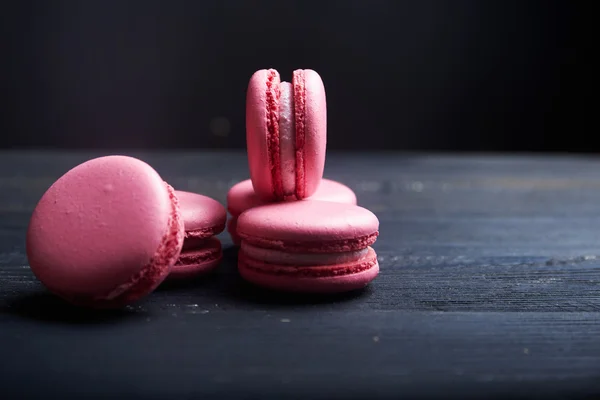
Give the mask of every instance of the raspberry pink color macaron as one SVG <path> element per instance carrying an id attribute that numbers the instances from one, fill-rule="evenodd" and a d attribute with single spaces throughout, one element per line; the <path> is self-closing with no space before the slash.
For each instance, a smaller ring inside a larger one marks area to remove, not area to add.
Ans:
<path id="1" fill-rule="evenodd" d="M 265 69 L 255 72 L 249 81 L 246 106 L 246 122 L 247 146 L 250 174 L 256 195 L 265 200 L 283 200 L 287 198 L 303 199 L 315 193 L 322 178 L 325 160 L 326 142 L 326 98 L 323 83 L 320 77 L 315 71 L 308 69 L 294 71 L 291 83 L 281 81 L 279 73 L 273 69 Z"/>
<path id="2" fill-rule="evenodd" d="M 184 229 L 177 198 L 172 188 L 164 182 L 156 171 L 142 160 L 124 156 L 108 156 L 90 160 L 73 168 L 56 181 L 43 195 L 32 214 L 26 237 L 26 250 L 31 269 L 37 278 L 52 292 L 75 304 L 93 307 L 119 307 L 137 300 L 150 293 L 169 275 L 171 268 L 178 258 L 183 244 Z"/>
<path id="3" fill-rule="evenodd" d="M 185 237 L 182 251 L 169 276 L 169 280 L 181 278 L 189 278 L 205 274 L 214 270 L 219 264 L 222 258 L 222 249 L 220 240 L 214 236 L 224 231 L 227 216 L 225 208 L 218 201 L 203 195 L 182 191 L 176 191 L 180 206 L 185 229 Z"/>
<path id="4" fill-rule="evenodd" d="M 238 220 L 237 231 L 242 240 L 238 258 L 238 268 L 242 277 L 248 281 L 257 285 L 276 290 L 298 292 L 327 293 L 344 292 L 363 288 L 378 275 L 379 267 L 375 251 L 370 246 L 377 240 L 379 225 L 377 217 L 367 209 L 353 205 L 310 200 L 302 201 L 275 203 L 250 209 L 241 214 Z"/>
<path id="5" fill-rule="evenodd" d="M 245 180 L 235 185 L 228 191 L 227 198 L 227 209 L 232 216 L 227 223 L 227 229 L 235 245 L 240 245 L 240 240 L 236 233 L 237 219 L 240 214 L 248 209 L 271 203 L 271 202 L 263 200 L 256 194 L 253 188 L 251 180 Z M 339 182 L 327 179 L 322 179 L 321 183 L 314 194 L 304 200 L 318 200 L 335 202 L 355 205 L 357 202 L 356 194 L 350 188 Z"/>

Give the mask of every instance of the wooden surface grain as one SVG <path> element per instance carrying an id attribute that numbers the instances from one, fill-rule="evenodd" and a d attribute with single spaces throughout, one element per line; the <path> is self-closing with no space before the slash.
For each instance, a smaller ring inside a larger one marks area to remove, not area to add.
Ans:
<path id="1" fill-rule="evenodd" d="M 254 288 L 241 280 L 235 271 L 236 253 L 227 234 L 220 235 L 225 247 L 225 260 L 215 276 L 176 286 L 163 286 L 145 300 L 118 312 L 93 312 L 75 309 L 48 294 L 30 272 L 24 250 L 24 239 L 29 217 L 38 199 L 55 179 L 77 164 L 100 153 L 0 152 L 0 349 L 1 361 L 0 392 L 32 399 L 52 395 L 58 398 L 217 398 L 278 399 L 289 398 L 332 399 L 391 398 L 598 398 L 600 394 L 600 158 L 569 156 L 441 155 L 384 153 L 374 154 L 329 153 L 325 176 L 344 182 L 356 191 L 360 204 L 374 211 L 381 221 L 380 237 L 375 246 L 381 267 L 380 277 L 365 291 L 337 297 L 307 297 L 275 294 Z M 232 152 L 129 153 L 151 163 L 175 188 L 200 192 L 225 203 L 227 188 L 248 176 L 245 154 Z"/>

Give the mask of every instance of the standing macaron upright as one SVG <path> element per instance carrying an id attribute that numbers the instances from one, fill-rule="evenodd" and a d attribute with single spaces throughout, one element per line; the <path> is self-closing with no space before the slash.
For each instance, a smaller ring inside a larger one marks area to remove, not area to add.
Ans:
<path id="1" fill-rule="evenodd" d="M 108 156 L 89 160 L 68 171 L 45 192 L 33 212 L 27 232 L 26 249 L 31 269 L 38 279 L 52 292 L 77 305 L 105 308 L 122 306 L 135 301 L 152 292 L 169 274 L 181 251 L 184 237 L 184 227 L 177 198 L 174 191 L 151 166 L 140 160 L 124 156 Z"/>
<path id="2" fill-rule="evenodd" d="M 326 140 L 326 98 L 323 83 L 320 77 L 314 70 L 294 70 L 291 83 L 281 81 L 279 73 L 274 69 L 263 69 L 254 73 L 250 80 L 247 93 L 246 117 L 247 144 L 250 174 L 254 189 L 257 195 L 264 200 L 277 201 L 288 199 L 301 199 L 311 196 L 317 189 L 322 178 L 325 160 Z"/>

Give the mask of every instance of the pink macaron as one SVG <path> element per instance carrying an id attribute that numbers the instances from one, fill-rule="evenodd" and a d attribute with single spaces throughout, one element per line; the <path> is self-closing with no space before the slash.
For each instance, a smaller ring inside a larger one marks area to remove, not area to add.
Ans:
<path id="1" fill-rule="evenodd" d="M 250 174 L 256 194 L 262 199 L 279 201 L 288 198 L 302 199 L 311 196 L 317 189 L 322 178 L 325 160 L 326 140 L 326 98 L 323 83 L 320 77 L 314 70 L 294 70 L 291 83 L 281 81 L 279 73 L 273 69 L 264 69 L 254 73 L 249 82 L 247 94 L 246 115 L 247 146 Z"/>
<path id="2" fill-rule="evenodd" d="M 177 198 L 172 188 L 166 184 L 155 170 L 143 161 L 125 156 L 108 156 L 90 160 L 73 168 L 56 181 L 43 195 L 32 214 L 26 237 L 26 250 L 31 269 L 37 278 L 51 291 L 69 301 L 78 305 L 102 308 L 122 306 L 135 301 L 152 292 L 170 273 L 171 268 L 178 258 L 183 245 L 184 229 Z"/>
<path id="3" fill-rule="evenodd" d="M 181 255 L 173 267 L 168 279 L 169 281 L 189 278 L 193 278 L 207 274 L 215 270 L 219 265 L 222 259 L 222 246 L 219 239 L 215 237 L 211 237 L 203 240 L 202 244 L 182 251 Z"/>
<path id="4" fill-rule="evenodd" d="M 203 195 L 179 190 L 175 192 L 179 200 L 185 232 L 185 237 L 182 251 L 170 274 L 168 279 L 190 278 L 211 272 L 218 266 L 222 258 L 222 251 L 220 239 L 214 237 L 224 230 L 227 216 L 225 208 L 218 201 Z"/>
<path id="5" fill-rule="evenodd" d="M 311 200 L 303 201 L 275 203 L 250 209 L 241 214 L 237 222 L 237 231 L 242 240 L 238 258 L 238 268 L 242 277 L 248 281 L 257 285 L 276 290 L 296 292 L 329 293 L 344 292 L 363 288 L 378 275 L 379 267 L 375 251 L 370 246 L 377 240 L 379 225 L 377 217 L 367 209 L 354 205 Z"/>
<path id="6" fill-rule="evenodd" d="M 236 233 L 237 218 L 240 214 L 248 209 L 271 203 L 260 198 L 254 191 L 251 180 L 246 180 L 236 184 L 228 191 L 227 198 L 227 209 L 232 216 L 227 223 L 227 229 L 235 245 L 240 245 L 240 240 Z M 315 193 L 304 200 L 318 200 L 334 202 L 357 205 L 357 198 L 354 192 L 350 188 L 343 184 L 329 179 L 322 179 L 322 180 Z"/>

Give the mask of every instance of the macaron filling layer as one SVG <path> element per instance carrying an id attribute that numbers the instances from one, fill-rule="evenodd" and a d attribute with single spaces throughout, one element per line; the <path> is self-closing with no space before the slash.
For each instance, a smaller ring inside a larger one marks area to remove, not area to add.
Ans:
<path id="1" fill-rule="evenodd" d="M 306 98 L 304 70 L 294 70 L 292 83 L 280 81 L 279 73 L 272 69 L 268 71 L 266 86 L 267 128 L 267 144 L 274 198 L 279 199 L 294 197 L 301 199 L 305 197 L 304 149 L 305 139 L 305 108 Z"/>
<path id="2" fill-rule="evenodd" d="M 339 264 L 356 262 L 367 256 L 368 252 L 368 248 L 352 251 L 337 253 L 291 253 L 283 251 L 263 248 L 253 246 L 243 241 L 241 247 L 241 251 L 247 256 L 254 259 L 261 260 L 267 263 L 274 264 L 297 266 L 318 266 Z"/>
<path id="3" fill-rule="evenodd" d="M 269 164 L 274 196 L 277 198 L 283 198 L 283 191 L 281 175 L 280 153 L 279 116 L 280 88 L 280 77 L 276 70 L 272 69 L 268 71 L 266 86 L 266 113 L 267 119 L 266 123 L 267 131 L 267 146 L 269 158 Z"/>
<path id="4" fill-rule="evenodd" d="M 205 239 L 216 235 L 222 232 L 225 228 L 225 223 L 219 225 L 208 227 L 200 229 L 190 230 L 186 230 L 184 237 L 187 242 L 190 239 Z"/>
<path id="5" fill-rule="evenodd" d="M 296 191 L 296 160 L 296 144 L 294 116 L 294 96 L 292 84 L 287 82 L 281 82 L 280 87 L 279 118 L 279 134 L 281 175 L 283 192 L 284 196 L 293 196 Z"/>
<path id="6" fill-rule="evenodd" d="M 247 243 L 256 247 L 280 250 L 291 253 L 337 253 L 350 252 L 363 249 L 373 244 L 377 239 L 379 232 L 377 231 L 367 235 L 349 239 L 341 239 L 333 241 L 302 241 L 282 240 L 258 237 L 246 234 L 243 232 L 237 232 L 240 237 Z"/>
<path id="7" fill-rule="evenodd" d="M 168 278 L 182 278 L 189 277 L 193 275 L 199 275 L 212 270 L 218 266 L 223 254 L 220 239 L 212 237 L 196 243 L 196 248 L 188 250 L 182 251 L 177 261 L 174 265 Z"/>
<path id="8" fill-rule="evenodd" d="M 202 264 L 208 262 L 212 261 L 221 257 L 221 249 L 201 249 L 199 250 L 191 250 L 181 254 L 178 260 L 174 266 L 174 269 L 184 267 L 190 265 Z"/>
<path id="9" fill-rule="evenodd" d="M 159 246 L 148 264 L 143 267 L 126 282 L 118 286 L 109 293 L 104 295 L 96 296 L 91 299 L 82 298 L 64 293 L 64 297 L 71 299 L 74 303 L 85 304 L 89 304 L 100 307 L 104 306 L 126 304 L 139 298 L 153 290 L 166 278 L 170 271 L 170 267 L 174 264 L 179 256 L 182 245 L 184 233 L 178 201 L 173 188 L 165 182 L 171 202 L 171 211 L 167 230 L 163 237 Z"/>
<path id="10" fill-rule="evenodd" d="M 244 252 L 240 252 L 239 259 L 239 263 L 244 267 L 259 272 L 270 275 L 282 275 L 287 276 L 316 278 L 342 276 L 360 273 L 374 267 L 377 263 L 377 259 L 376 254 L 373 249 L 369 247 L 365 256 L 356 261 L 331 265 L 296 266 L 273 264 L 250 257 Z"/>

